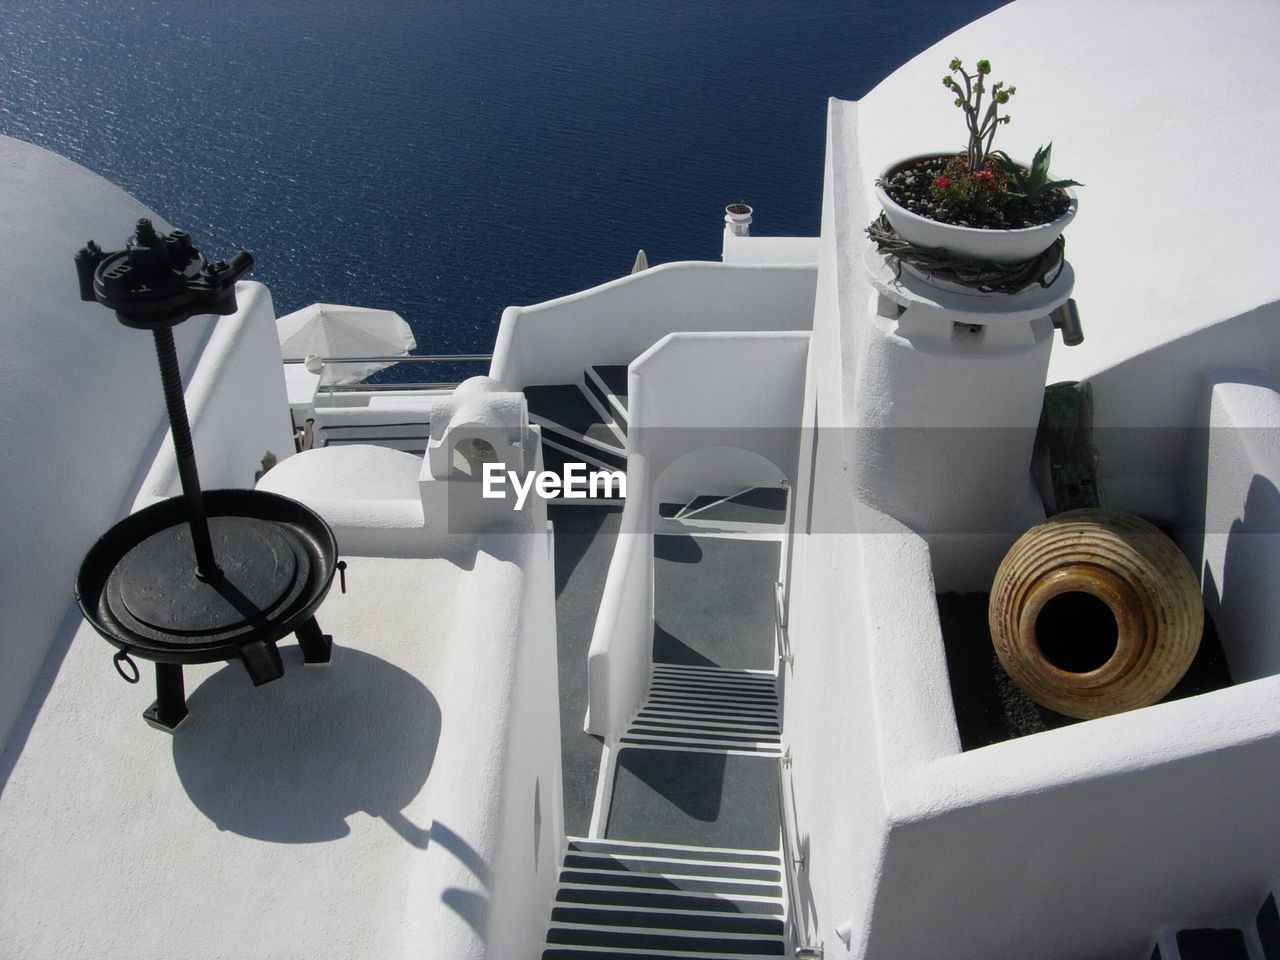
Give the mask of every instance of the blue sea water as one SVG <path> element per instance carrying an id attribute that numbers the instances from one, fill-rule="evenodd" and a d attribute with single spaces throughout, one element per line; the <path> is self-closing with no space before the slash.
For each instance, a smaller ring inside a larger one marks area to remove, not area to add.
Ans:
<path id="1" fill-rule="evenodd" d="M 319 300 L 396 309 L 411 323 L 423 353 L 490 350 L 503 306 L 542 301 L 624 275 L 642 246 L 651 262 L 718 258 L 724 204 L 744 199 L 756 208 L 756 233 L 816 234 L 820 211 L 826 99 L 860 97 L 899 64 L 949 32 L 1000 5 L 997 0 L 376 0 L 361 6 L 334 0 L 111 0 L 0 0 L 0 131 L 66 155 L 123 187 L 218 256 L 245 246 L 257 257 L 254 277 L 270 285 L 279 314 Z M 119 236 L 93 238 L 118 248 L 132 225 L 122 224 Z M 67 238 L 69 255 L 85 238 Z"/>

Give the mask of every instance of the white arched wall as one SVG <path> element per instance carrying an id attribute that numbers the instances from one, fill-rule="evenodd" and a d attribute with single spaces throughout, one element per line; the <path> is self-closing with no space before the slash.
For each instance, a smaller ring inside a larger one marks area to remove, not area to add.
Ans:
<path id="1" fill-rule="evenodd" d="M 669 333 L 629 365 L 630 411 L 627 500 L 588 655 L 588 732 L 608 738 L 619 737 L 644 698 L 650 665 L 652 630 L 652 537 L 657 514 L 659 484 L 651 480 L 674 466 L 662 489 L 672 491 L 696 484 L 737 482 L 730 468 L 744 467 L 751 477 L 781 475 L 794 482 L 809 339 L 808 332 Z M 726 451 L 722 462 L 713 451 Z"/>

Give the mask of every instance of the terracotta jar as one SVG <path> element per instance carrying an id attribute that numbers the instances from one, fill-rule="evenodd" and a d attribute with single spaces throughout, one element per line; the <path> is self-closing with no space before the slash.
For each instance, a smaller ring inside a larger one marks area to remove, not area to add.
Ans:
<path id="1" fill-rule="evenodd" d="M 1037 703 L 1074 718 L 1094 718 L 1153 704 L 1168 694 L 1189 668 L 1198 648 L 1203 629 L 1203 607 L 1199 585 L 1185 557 L 1168 537 L 1152 525 L 1132 515 L 1110 510 L 1087 509 L 1063 512 L 1032 528 L 1015 542 L 998 569 L 990 595 L 989 624 L 997 655 L 1012 679 Z"/>

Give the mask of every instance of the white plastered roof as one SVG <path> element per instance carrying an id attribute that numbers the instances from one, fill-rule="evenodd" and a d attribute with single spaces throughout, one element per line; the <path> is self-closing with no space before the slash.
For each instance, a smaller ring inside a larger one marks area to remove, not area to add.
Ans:
<path id="1" fill-rule="evenodd" d="M 998 132 L 997 145 L 1021 160 L 1052 140 L 1054 174 L 1082 181 L 1080 214 L 1067 232 L 1067 253 L 1077 273 L 1075 293 L 1087 336 L 1082 347 L 1055 351 L 1049 380 L 1079 379 L 1179 336 L 1280 299 L 1280 270 L 1275 265 L 1275 232 L 1280 216 L 1277 157 L 1280 146 L 1279 71 L 1280 5 L 1266 0 L 1144 2 L 1020 0 L 962 29 L 910 61 L 875 88 L 859 105 L 859 149 L 869 198 L 873 179 L 889 162 L 910 154 L 964 147 L 963 119 L 941 82 L 951 58 L 991 60 L 994 79 L 1012 82 L 1019 88 L 1008 107 L 1013 121 Z"/>

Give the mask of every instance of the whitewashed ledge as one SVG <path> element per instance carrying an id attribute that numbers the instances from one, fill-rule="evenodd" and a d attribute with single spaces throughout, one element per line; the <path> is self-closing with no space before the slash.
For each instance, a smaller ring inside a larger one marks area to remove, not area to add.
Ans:
<path id="1" fill-rule="evenodd" d="M 546 552 L 545 536 L 482 538 L 478 552 L 458 560 L 349 557 L 348 594 L 334 588 L 316 616 L 336 641 L 331 666 L 304 666 L 292 640 L 284 647 L 285 677 L 255 690 L 239 663 L 186 668 L 190 715 L 172 735 L 147 727 L 140 714 L 154 696 L 151 666 L 142 662 L 143 683 L 128 687 L 112 670 L 110 646 L 85 625 L 78 630 L 0 800 L 0 957 L 221 958 L 481 957 L 502 955 L 492 944 L 527 938 L 544 923 L 562 831 L 556 751 L 537 747 L 537 737 L 555 745 L 555 659 L 532 641 L 548 587 L 531 558 Z M 529 696 L 531 679 L 547 693 Z"/>

